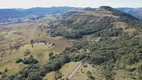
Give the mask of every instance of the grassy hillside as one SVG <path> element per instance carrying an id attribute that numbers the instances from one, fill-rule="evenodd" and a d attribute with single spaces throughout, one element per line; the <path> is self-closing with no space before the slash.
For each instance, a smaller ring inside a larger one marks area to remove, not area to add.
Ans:
<path id="1" fill-rule="evenodd" d="M 29 22 L 13 24 L 6 25 L 0 26 L 0 34 L 1 38 L 0 43 L 0 78 L 5 75 L 10 76 L 17 73 L 18 72 L 25 67 L 30 65 L 21 63 L 17 63 L 15 62 L 19 59 L 23 59 L 23 60 L 30 57 L 31 55 L 34 56 L 35 59 L 38 60 L 38 64 L 41 65 L 45 63 L 49 60 L 49 55 L 52 51 L 54 54 L 58 54 L 61 52 L 67 47 L 71 45 L 69 40 L 67 40 L 62 37 L 50 37 L 50 35 L 46 33 L 46 30 L 42 30 L 38 28 L 40 27 L 38 26 L 43 27 L 48 25 L 48 20 L 52 20 L 50 19 L 45 17 L 41 22 L 41 20 L 34 22 Z M 31 41 L 34 41 L 34 43 L 31 43 Z M 4 71 L 7 70 L 7 72 Z M 53 17 L 52 19 L 54 19 Z"/>

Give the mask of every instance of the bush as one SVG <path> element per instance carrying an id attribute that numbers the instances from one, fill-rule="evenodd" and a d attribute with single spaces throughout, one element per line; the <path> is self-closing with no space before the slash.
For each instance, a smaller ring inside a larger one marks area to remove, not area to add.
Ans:
<path id="1" fill-rule="evenodd" d="M 49 57 L 53 55 L 55 53 L 51 52 L 49 53 Z"/>
<path id="2" fill-rule="evenodd" d="M 31 54 L 30 58 L 24 58 L 23 63 L 26 64 L 37 64 L 38 62 Z"/>
<path id="3" fill-rule="evenodd" d="M 19 63 L 23 61 L 23 59 L 18 59 L 17 58 L 16 63 Z"/>
<path id="4" fill-rule="evenodd" d="M 41 77 L 39 72 L 31 72 L 28 76 L 27 80 L 42 80 L 42 77 Z"/>
<path id="5" fill-rule="evenodd" d="M 56 71 L 60 69 L 62 65 L 62 62 L 58 60 L 54 60 L 53 62 L 47 65 L 46 66 L 46 67 L 49 72 L 54 71 Z"/>
<path id="6" fill-rule="evenodd" d="M 9 69 L 5 68 L 5 72 L 8 72 L 8 70 Z"/>

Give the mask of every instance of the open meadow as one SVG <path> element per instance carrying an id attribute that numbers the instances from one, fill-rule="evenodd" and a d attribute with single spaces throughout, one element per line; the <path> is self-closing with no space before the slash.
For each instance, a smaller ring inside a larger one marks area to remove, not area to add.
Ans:
<path id="1" fill-rule="evenodd" d="M 6 68 L 8 70 L 7 75 L 11 75 L 16 73 L 20 70 L 29 65 L 25 65 L 22 63 L 18 63 L 20 64 L 15 63 L 16 60 L 20 58 L 24 59 L 25 58 L 30 57 L 28 56 L 32 55 L 37 59 L 39 63 L 37 64 L 42 64 L 48 61 L 49 57 L 49 53 L 52 52 L 55 54 L 57 54 L 63 51 L 66 47 L 70 46 L 70 41 L 65 39 L 62 37 L 50 37 L 46 32 L 46 31 L 39 30 L 39 26 L 44 25 L 48 25 L 40 22 L 26 22 L 24 23 L 11 24 L 5 25 L 1 25 L 0 28 L 0 72 L 4 72 Z M 26 56 L 26 51 L 29 51 L 29 54 L 27 55 Z M 33 41 L 33 43 L 30 42 Z"/>

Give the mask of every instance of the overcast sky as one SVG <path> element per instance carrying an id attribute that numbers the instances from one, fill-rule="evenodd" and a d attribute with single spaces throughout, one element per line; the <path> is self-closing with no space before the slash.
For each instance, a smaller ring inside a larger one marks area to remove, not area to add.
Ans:
<path id="1" fill-rule="evenodd" d="M 142 0 L 0 0 L 0 8 L 24 8 L 39 7 L 44 7 L 59 6 L 66 6 L 81 7 L 92 7 L 96 8 L 103 5 L 104 6 L 120 7 L 142 7 Z"/>

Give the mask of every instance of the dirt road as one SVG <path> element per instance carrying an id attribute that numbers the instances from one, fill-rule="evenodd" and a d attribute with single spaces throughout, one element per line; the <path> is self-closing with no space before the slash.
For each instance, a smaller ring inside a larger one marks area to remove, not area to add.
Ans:
<path id="1" fill-rule="evenodd" d="M 73 77 L 80 68 L 82 65 L 82 63 L 80 62 L 75 69 L 68 77 L 69 80 Z"/>

